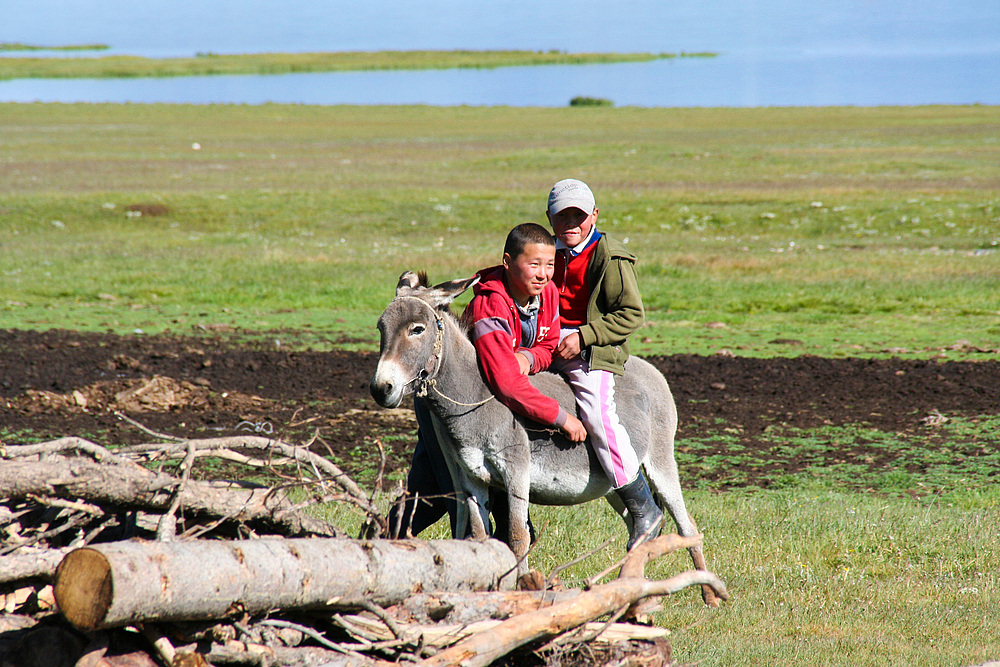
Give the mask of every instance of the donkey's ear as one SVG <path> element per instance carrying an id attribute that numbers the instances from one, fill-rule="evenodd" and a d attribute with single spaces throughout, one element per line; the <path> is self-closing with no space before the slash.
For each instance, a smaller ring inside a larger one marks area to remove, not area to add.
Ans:
<path id="1" fill-rule="evenodd" d="M 420 278 L 417 273 L 410 271 L 405 271 L 400 277 L 396 289 L 396 295 L 399 296 L 402 291 L 411 290 L 420 284 Z"/>
<path id="2" fill-rule="evenodd" d="M 396 290 L 397 297 L 403 290 L 412 290 L 419 287 L 427 287 L 429 283 L 427 275 L 425 271 L 420 271 L 416 273 L 412 271 L 406 271 L 400 276 Z"/>
<path id="3" fill-rule="evenodd" d="M 429 291 L 428 296 L 429 300 L 437 307 L 449 305 L 456 298 L 468 289 L 480 281 L 480 275 L 476 275 L 471 278 L 455 280 L 442 283 L 435 286 Z"/>

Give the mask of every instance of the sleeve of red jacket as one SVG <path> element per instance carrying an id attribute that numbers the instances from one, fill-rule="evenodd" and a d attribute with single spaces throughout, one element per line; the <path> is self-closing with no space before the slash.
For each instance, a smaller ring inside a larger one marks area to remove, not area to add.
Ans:
<path id="1" fill-rule="evenodd" d="M 498 399 L 513 411 L 537 422 L 560 427 L 565 423 L 567 414 L 555 399 L 543 394 L 530 383 L 527 376 L 521 374 L 513 345 L 514 339 L 507 316 L 508 306 L 498 294 L 484 294 L 476 297 L 470 304 L 471 312 L 472 338 L 486 382 Z"/>

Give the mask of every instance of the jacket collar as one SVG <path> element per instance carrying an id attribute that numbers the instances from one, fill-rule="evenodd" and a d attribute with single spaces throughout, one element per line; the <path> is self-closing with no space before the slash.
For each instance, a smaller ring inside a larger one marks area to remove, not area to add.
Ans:
<path id="1" fill-rule="evenodd" d="M 568 250 L 571 257 L 574 257 L 579 255 L 588 247 L 600 239 L 601 233 L 596 230 L 596 225 L 593 225 L 587 237 L 576 246 L 571 248 L 558 239 L 556 241 L 556 250 Z"/>

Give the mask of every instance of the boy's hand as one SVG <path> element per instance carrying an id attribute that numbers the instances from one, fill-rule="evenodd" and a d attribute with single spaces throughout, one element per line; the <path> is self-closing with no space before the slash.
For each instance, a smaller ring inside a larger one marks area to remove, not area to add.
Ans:
<path id="1" fill-rule="evenodd" d="M 527 356 L 517 351 L 514 356 L 517 360 L 519 365 L 519 370 L 521 375 L 529 375 L 531 368 L 531 363 Z"/>
<path id="2" fill-rule="evenodd" d="M 575 415 L 568 415 L 565 423 L 562 428 L 568 439 L 574 442 L 584 442 L 587 437 L 587 432 L 582 422 Z"/>
<path id="3" fill-rule="evenodd" d="M 582 347 L 582 336 L 578 331 L 568 335 L 561 341 L 556 349 L 556 353 L 560 358 L 568 360 L 577 356 L 581 353 Z"/>

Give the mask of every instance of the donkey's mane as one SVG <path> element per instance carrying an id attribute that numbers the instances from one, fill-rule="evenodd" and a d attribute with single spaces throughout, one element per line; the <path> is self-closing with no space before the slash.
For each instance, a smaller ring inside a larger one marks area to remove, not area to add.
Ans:
<path id="1" fill-rule="evenodd" d="M 471 323 L 465 321 L 465 318 L 455 314 L 452 310 L 450 304 L 439 307 L 440 309 L 445 315 L 450 317 L 455 323 L 464 337 L 465 337 L 471 341 Z"/>

